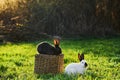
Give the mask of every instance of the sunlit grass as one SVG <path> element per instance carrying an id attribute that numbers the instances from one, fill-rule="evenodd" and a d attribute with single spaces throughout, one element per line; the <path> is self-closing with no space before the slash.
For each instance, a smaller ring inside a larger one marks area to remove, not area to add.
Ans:
<path id="1" fill-rule="evenodd" d="M 38 75 L 34 74 L 34 57 L 37 52 L 36 49 L 36 45 L 41 41 L 33 42 L 28 42 L 5 44 L 0 44 L 0 79 L 4 80 L 8 79 L 27 80 L 37 80 L 35 79 L 44 80 L 82 80 L 80 79 L 87 80 L 119 80 L 120 78 L 120 38 L 110 38 L 108 39 L 80 39 L 62 40 L 61 42 L 61 46 L 64 56 L 64 63 L 65 63 L 64 67 L 68 64 L 72 62 L 79 62 L 79 60 L 77 58 L 77 53 L 82 53 L 82 51 L 85 55 L 85 59 L 86 59 L 89 66 L 88 65 L 88 69 L 84 75 L 68 76 L 67 75 L 63 73 L 64 74 L 50 75 L 52 74 L 42 75 Z M 48 42 L 51 42 L 49 39 Z"/>

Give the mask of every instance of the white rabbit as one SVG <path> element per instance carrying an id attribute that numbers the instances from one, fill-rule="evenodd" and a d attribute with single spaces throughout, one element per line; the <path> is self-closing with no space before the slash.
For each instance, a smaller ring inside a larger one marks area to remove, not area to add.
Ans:
<path id="1" fill-rule="evenodd" d="M 86 60 L 84 60 L 84 54 L 80 54 L 82 55 L 78 54 L 78 57 L 81 62 L 77 63 L 72 63 L 66 66 L 65 71 L 65 73 L 69 75 L 72 74 L 83 74 L 85 72 L 87 65 Z"/>

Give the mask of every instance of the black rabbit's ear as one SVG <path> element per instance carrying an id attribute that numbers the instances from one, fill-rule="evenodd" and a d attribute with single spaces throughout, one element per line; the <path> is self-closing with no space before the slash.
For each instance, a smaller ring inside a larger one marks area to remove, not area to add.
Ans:
<path id="1" fill-rule="evenodd" d="M 54 45 L 59 45 L 60 41 L 58 39 L 54 39 Z"/>
<path id="2" fill-rule="evenodd" d="M 81 54 L 79 52 L 78 54 L 78 58 L 80 61 L 84 60 L 84 54 L 79 55 Z"/>

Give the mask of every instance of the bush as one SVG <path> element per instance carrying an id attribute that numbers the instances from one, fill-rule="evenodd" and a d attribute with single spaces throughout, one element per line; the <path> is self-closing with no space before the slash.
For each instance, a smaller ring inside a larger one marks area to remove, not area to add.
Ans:
<path id="1" fill-rule="evenodd" d="M 71 35 L 78 36 L 82 35 L 91 36 L 103 36 L 117 34 L 115 33 L 120 32 L 119 21 L 120 21 L 119 11 L 119 6 L 117 6 L 119 2 L 118 0 L 114 1 L 110 0 L 111 1 L 103 0 L 105 1 L 93 0 L 92 1 L 86 0 L 75 0 L 77 1 L 71 0 L 44 0 L 22 0 L 18 1 L 8 0 L 4 0 L 0 7 L 1 7 L 0 12 L 0 26 L 5 26 L 7 31 L 8 26 L 11 26 L 10 30 L 10 33 L 8 32 L 11 36 L 11 34 L 17 35 L 17 40 L 24 39 L 22 40 L 26 39 L 29 40 L 28 36 L 34 36 L 30 39 L 36 39 L 37 35 L 45 34 L 49 36 L 50 35 L 62 35 L 60 36 L 67 35 Z M 13 26 L 16 27 L 15 30 L 11 30 Z M 26 38 L 21 38 L 24 36 Z M 16 39 L 14 38 L 13 38 L 14 40 Z"/>

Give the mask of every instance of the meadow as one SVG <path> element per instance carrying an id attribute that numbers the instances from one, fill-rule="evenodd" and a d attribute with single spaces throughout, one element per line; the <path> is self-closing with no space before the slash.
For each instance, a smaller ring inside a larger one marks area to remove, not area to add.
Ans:
<path id="1" fill-rule="evenodd" d="M 83 53 L 85 54 L 85 58 L 88 64 L 87 70 L 84 75 L 73 75 L 69 76 L 63 73 L 54 75 L 50 74 L 43 75 L 41 74 L 35 74 L 34 71 L 34 62 L 35 54 L 37 54 L 36 47 L 37 44 L 43 40 L 31 42 L 10 43 L 4 44 L 0 43 L 0 80 L 120 80 L 120 37 L 114 37 L 112 38 L 89 38 L 71 39 L 64 39 L 62 40 L 60 45 L 62 49 L 62 51 L 64 55 L 64 67 L 70 63 L 73 62 L 79 62 L 77 55 L 79 53 Z M 51 43 L 53 42 L 50 40 L 45 40 L 47 41 Z"/>

